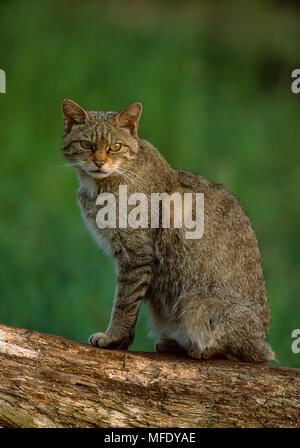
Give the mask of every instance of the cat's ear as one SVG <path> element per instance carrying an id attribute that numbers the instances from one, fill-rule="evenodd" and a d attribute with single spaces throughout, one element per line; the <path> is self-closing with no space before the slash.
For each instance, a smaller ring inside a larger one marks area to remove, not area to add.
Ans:
<path id="1" fill-rule="evenodd" d="M 62 112 L 64 120 L 65 135 L 66 134 L 68 134 L 74 124 L 83 124 L 85 120 L 90 118 L 88 112 L 86 111 L 74 101 L 69 99 L 65 99 L 62 103 Z"/>
<path id="2" fill-rule="evenodd" d="M 116 121 L 118 126 L 121 127 L 128 128 L 133 136 L 137 138 L 138 122 L 142 112 L 142 104 L 138 102 L 132 104 L 120 112 L 116 115 Z"/>

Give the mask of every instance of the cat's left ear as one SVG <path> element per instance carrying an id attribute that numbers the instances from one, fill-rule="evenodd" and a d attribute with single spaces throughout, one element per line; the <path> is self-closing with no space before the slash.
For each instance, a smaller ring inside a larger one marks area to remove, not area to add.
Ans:
<path id="1" fill-rule="evenodd" d="M 137 138 L 138 136 L 138 122 L 142 112 L 142 104 L 138 102 L 132 104 L 120 112 L 116 115 L 116 121 L 118 126 L 121 127 L 128 128 L 133 136 Z"/>
<path id="2" fill-rule="evenodd" d="M 62 103 L 62 111 L 64 119 L 64 122 L 65 134 L 68 134 L 74 124 L 82 124 L 86 121 L 85 120 L 90 118 L 88 112 L 86 111 L 74 101 L 69 99 L 65 99 Z"/>

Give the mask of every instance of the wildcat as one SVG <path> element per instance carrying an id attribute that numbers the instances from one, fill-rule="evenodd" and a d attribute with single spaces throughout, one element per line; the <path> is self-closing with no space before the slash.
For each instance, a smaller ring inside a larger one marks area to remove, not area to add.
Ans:
<path id="1" fill-rule="evenodd" d="M 83 217 L 96 241 L 113 256 L 117 270 L 117 287 L 110 322 L 106 331 L 93 334 L 89 340 L 92 345 L 104 348 L 127 349 L 133 341 L 138 313 L 143 299 L 149 303 L 152 327 L 158 338 L 156 349 L 160 352 L 186 353 L 194 359 L 221 357 L 252 362 L 274 360 L 274 352 L 266 341 L 270 324 L 270 310 L 266 292 L 258 243 L 248 217 L 236 198 L 219 185 L 187 171 L 172 169 L 159 152 L 147 141 L 138 137 L 138 124 L 142 109 L 141 103 L 135 103 L 120 112 L 87 111 L 70 99 L 65 99 L 62 104 L 64 122 L 63 151 L 64 155 L 77 172 L 80 185 L 77 196 Z M 186 239 L 184 228 L 129 228 L 98 228 L 95 218 L 100 207 L 95 203 L 98 195 L 104 192 L 113 193 L 118 201 L 119 185 L 126 185 L 129 193 L 142 192 L 148 196 L 154 192 L 204 193 L 204 233 L 200 239 Z"/>

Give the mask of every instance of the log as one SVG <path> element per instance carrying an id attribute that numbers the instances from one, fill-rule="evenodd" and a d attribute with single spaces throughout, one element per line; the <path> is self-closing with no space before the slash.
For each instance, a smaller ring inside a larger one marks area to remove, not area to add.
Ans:
<path id="1" fill-rule="evenodd" d="M 110 350 L 105 350 L 67 340 L 61 337 L 39 333 L 34 331 L 0 325 L 0 427 L 88 427 L 123 428 L 144 427 L 161 428 L 241 427 L 300 427 L 300 369 L 296 369 L 221 360 L 199 361 L 178 355 Z"/>

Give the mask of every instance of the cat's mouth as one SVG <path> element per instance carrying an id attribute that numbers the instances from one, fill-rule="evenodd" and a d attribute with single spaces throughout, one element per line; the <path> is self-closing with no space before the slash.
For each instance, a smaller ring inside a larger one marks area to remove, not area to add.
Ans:
<path id="1" fill-rule="evenodd" d="M 89 174 L 92 176 L 99 178 L 106 177 L 111 174 L 111 171 L 104 170 L 103 168 L 97 168 L 93 169 L 89 169 L 88 171 L 88 175 Z"/>

